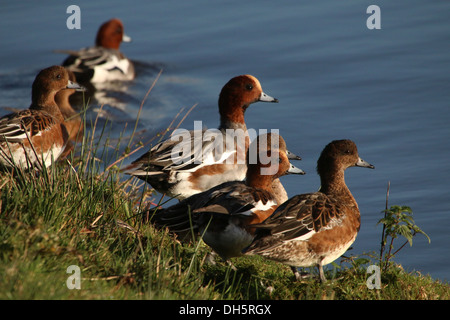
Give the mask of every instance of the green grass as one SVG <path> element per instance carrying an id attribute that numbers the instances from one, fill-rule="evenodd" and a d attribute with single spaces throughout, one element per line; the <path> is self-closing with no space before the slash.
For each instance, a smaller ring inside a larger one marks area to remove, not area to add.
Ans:
<path id="1" fill-rule="evenodd" d="M 118 145 L 103 150 L 93 137 L 94 131 L 88 133 L 80 149 L 81 156 L 58 163 L 50 169 L 38 174 L 31 172 L 2 172 L 0 178 L 1 194 L 0 241 L 0 299 L 208 299 L 313 299 L 449 299 L 449 285 L 417 273 L 408 273 L 394 263 L 382 275 L 382 288 L 370 290 L 366 285 L 366 265 L 378 261 L 356 264 L 354 258 L 339 266 L 332 266 L 327 269 L 328 282 L 322 285 L 315 278 L 296 282 L 289 267 L 257 257 L 245 257 L 232 259 L 237 271 L 220 261 L 214 265 L 207 263 L 208 247 L 202 243 L 181 244 L 168 233 L 154 229 L 150 224 L 144 223 L 137 212 L 155 197 L 144 184 L 134 178 L 125 180 L 114 166 L 107 166 L 121 157 Z M 66 272 L 70 265 L 79 266 L 81 273 L 81 290 L 69 290 L 65 282 L 71 274 Z M 108 129 L 104 128 L 99 134 L 106 137 Z"/>

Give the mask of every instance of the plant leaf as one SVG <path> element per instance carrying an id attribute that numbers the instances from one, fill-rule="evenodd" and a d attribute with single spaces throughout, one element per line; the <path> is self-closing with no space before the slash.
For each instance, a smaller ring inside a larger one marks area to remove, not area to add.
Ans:
<path id="1" fill-rule="evenodd" d="M 400 225 L 397 230 L 399 234 L 406 238 L 411 246 L 412 246 L 412 241 L 413 235 L 410 228 L 406 225 Z"/>

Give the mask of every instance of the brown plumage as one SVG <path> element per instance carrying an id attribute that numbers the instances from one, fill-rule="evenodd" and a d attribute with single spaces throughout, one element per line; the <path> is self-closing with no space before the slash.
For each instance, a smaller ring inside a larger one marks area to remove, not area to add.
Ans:
<path id="1" fill-rule="evenodd" d="M 120 45 L 124 38 L 124 28 L 123 24 L 121 20 L 116 18 L 114 18 L 102 24 L 99 29 L 96 36 L 96 46 L 118 50 L 120 47 Z"/>
<path id="2" fill-rule="evenodd" d="M 137 177 L 151 184 L 154 189 L 161 193 L 180 199 L 184 199 L 194 194 L 207 190 L 224 182 L 244 179 L 246 170 L 245 157 L 249 141 L 244 115 L 249 105 L 258 101 L 278 102 L 278 100 L 267 95 L 262 91 L 260 82 L 253 75 L 243 75 L 232 78 L 222 89 L 219 98 L 220 127 L 214 132 L 224 145 L 223 150 L 231 152 L 220 160 L 213 160 L 211 154 L 215 151 L 214 142 L 203 137 L 204 131 L 190 131 L 186 133 L 190 136 L 180 142 L 176 139 L 168 139 L 158 144 L 123 170 L 126 173 Z M 236 137 L 236 132 L 240 132 L 239 138 L 245 141 L 236 142 L 233 150 L 227 150 L 225 143 L 230 134 L 225 131 L 231 128 Z M 190 151 L 179 158 L 180 163 L 174 162 L 174 149 L 179 147 L 183 142 Z M 197 142 L 194 137 L 199 134 L 202 140 Z M 196 148 L 201 148 L 201 152 L 195 152 Z M 240 163 L 235 159 L 244 159 Z"/>
<path id="3" fill-rule="evenodd" d="M 68 88 L 80 88 L 79 85 L 69 80 L 69 76 L 67 72 L 63 67 L 57 66 L 53 66 L 39 72 L 34 81 L 32 87 L 32 102 L 29 109 L 10 114 L 5 116 L 0 119 L 0 163 L 7 167 L 18 166 L 25 168 L 29 168 L 33 166 L 40 168 L 44 166 L 48 167 L 52 162 L 52 160 L 56 160 L 64 149 L 68 140 L 68 133 L 66 128 L 63 123 L 64 119 L 58 106 L 55 101 L 55 96 L 58 91 Z"/>
<path id="4" fill-rule="evenodd" d="M 157 227 L 165 227 L 182 237 L 189 237 L 193 234 L 202 236 L 204 241 L 215 251 L 225 259 L 240 255 L 243 248 L 249 244 L 253 238 L 252 229 L 247 227 L 253 224 L 262 222 L 273 212 L 278 205 L 272 189 L 273 180 L 290 173 L 305 174 L 302 170 L 296 168 L 290 163 L 286 153 L 285 145 L 283 140 L 284 149 L 279 149 L 279 143 L 276 149 L 271 149 L 270 144 L 266 147 L 255 149 L 250 147 L 249 152 L 256 152 L 257 157 L 247 157 L 248 169 L 245 182 L 240 181 L 228 182 L 201 193 L 196 194 L 166 209 L 158 211 L 152 219 Z M 273 161 L 265 164 L 260 160 L 264 157 L 273 157 Z M 258 147 L 258 138 L 251 144 Z M 257 162 L 251 162 L 251 159 Z"/>
<path id="5" fill-rule="evenodd" d="M 349 140 L 336 140 L 327 145 L 322 152 L 318 161 L 317 171 L 321 179 L 321 186 L 319 192 L 296 195 L 278 207 L 271 216 L 262 223 L 254 226 L 256 230 L 256 238 L 244 252 L 248 254 L 256 254 L 292 266 L 295 273 L 297 267 L 319 266 L 320 281 L 326 281 L 323 271 L 323 265 L 330 263 L 342 255 L 354 241 L 360 227 L 360 213 L 357 203 L 345 183 L 344 172 L 348 167 L 357 166 L 375 168 L 360 158 L 355 143 Z"/>
<path id="6" fill-rule="evenodd" d="M 84 126 L 80 114 L 74 110 L 70 102 L 70 96 L 74 94 L 77 91 L 83 91 L 86 89 L 83 87 L 79 89 L 70 89 L 60 90 L 55 96 L 55 101 L 59 108 L 64 118 L 64 124 L 68 132 L 69 136 L 68 140 L 67 145 L 63 153 L 61 154 L 60 159 L 66 158 L 73 150 L 76 142 L 82 141 L 84 133 Z M 71 70 L 67 70 L 70 80 L 75 83 L 76 79 L 75 75 Z"/>

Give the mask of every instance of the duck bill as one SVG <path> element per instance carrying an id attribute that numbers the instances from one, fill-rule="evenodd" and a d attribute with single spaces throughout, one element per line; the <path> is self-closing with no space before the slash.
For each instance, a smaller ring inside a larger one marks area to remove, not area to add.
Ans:
<path id="1" fill-rule="evenodd" d="M 259 101 L 263 102 L 267 102 L 278 103 L 279 101 L 279 100 L 268 95 L 263 92 L 262 92 L 259 98 Z"/>
<path id="2" fill-rule="evenodd" d="M 375 169 L 375 167 L 371 164 L 365 161 L 359 157 L 357 162 L 356 162 L 355 166 L 368 168 L 373 169 Z"/>
<path id="3" fill-rule="evenodd" d="M 299 156 L 293 153 L 288 150 L 286 150 L 286 153 L 289 160 L 301 160 L 303 159 Z"/>
<path id="4" fill-rule="evenodd" d="M 77 83 L 70 80 L 69 80 L 67 85 L 66 88 L 71 89 L 75 89 L 77 91 L 84 91 L 82 92 L 86 91 L 86 88 L 82 86 Z"/>
<path id="5" fill-rule="evenodd" d="M 125 42 L 131 42 L 132 40 L 132 38 L 125 34 L 123 34 L 122 41 Z"/>
<path id="6" fill-rule="evenodd" d="M 305 173 L 302 169 L 298 168 L 291 164 L 290 163 L 290 167 L 287 171 L 286 174 L 297 174 L 304 175 Z"/>

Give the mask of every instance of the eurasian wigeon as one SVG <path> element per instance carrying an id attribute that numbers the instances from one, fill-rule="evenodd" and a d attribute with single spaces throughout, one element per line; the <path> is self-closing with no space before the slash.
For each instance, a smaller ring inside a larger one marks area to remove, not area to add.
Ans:
<path id="1" fill-rule="evenodd" d="M 78 51 L 72 51 L 58 50 L 58 52 L 71 54 L 64 61 L 62 65 L 75 73 L 76 77 L 80 83 L 100 83 L 117 80 L 122 81 L 127 81 L 135 79 L 135 71 L 133 63 L 119 50 L 121 42 L 130 42 L 131 38 L 124 33 L 124 26 L 120 19 L 114 18 L 102 24 L 98 31 L 96 38 L 95 46 L 82 49 Z"/>
<path id="2" fill-rule="evenodd" d="M 220 119 L 220 127 L 214 131 L 218 136 L 212 138 L 206 135 L 212 131 L 192 130 L 187 132 L 188 137 L 180 142 L 179 137 L 166 140 L 156 145 L 150 150 L 131 164 L 123 169 L 125 173 L 135 176 L 149 183 L 157 191 L 168 196 L 183 199 L 228 181 L 244 180 L 247 168 L 245 158 L 249 140 L 244 114 L 250 104 L 260 101 L 267 102 L 278 102 L 278 100 L 265 94 L 258 79 L 250 75 L 241 75 L 231 79 L 222 89 L 218 100 Z M 234 143 L 234 148 L 226 148 L 225 143 L 230 140 L 235 141 L 233 135 L 242 137 L 241 142 Z M 222 148 L 226 152 L 216 153 L 217 141 L 220 141 Z M 180 154 L 180 150 L 188 150 Z"/>
<path id="3" fill-rule="evenodd" d="M 276 200 L 272 187 L 273 181 L 286 174 L 304 174 L 303 170 L 297 168 L 291 164 L 286 153 L 285 143 L 282 137 L 276 134 L 267 134 L 267 144 L 261 135 L 252 142 L 248 152 L 247 163 L 248 168 L 245 181 L 226 182 L 207 191 L 196 194 L 168 208 L 160 210 L 153 214 L 152 220 L 158 228 L 166 227 L 172 232 L 177 234 L 181 240 L 190 239 L 192 235 L 202 237 L 205 243 L 225 260 L 242 255 L 241 251 L 250 244 L 254 236 L 251 224 L 260 223 L 273 213 L 279 204 Z"/>
<path id="4" fill-rule="evenodd" d="M 281 150 L 286 153 L 287 158 L 291 161 L 292 160 L 302 160 L 301 157 L 289 151 L 287 147 L 286 143 L 283 137 L 276 133 L 272 132 L 266 134 L 262 134 L 258 137 L 259 141 L 264 140 L 258 147 L 260 152 L 265 151 L 265 150 L 260 148 L 265 145 L 266 145 L 273 149 L 277 149 Z M 272 183 L 272 193 L 274 196 L 277 204 L 281 204 L 288 200 L 288 195 L 286 190 L 281 182 L 279 178 L 275 178 Z M 305 174 L 303 170 L 298 174 Z M 267 140 L 267 143 L 263 142 Z M 255 146 L 255 144 L 252 145 Z"/>
<path id="5" fill-rule="evenodd" d="M 82 87 L 78 89 L 70 89 L 60 90 L 55 96 L 55 101 L 59 108 L 64 118 L 64 124 L 68 132 L 69 136 L 67 145 L 64 151 L 59 158 L 64 158 L 73 150 L 74 146 L 73 144 L 82 140 L 84 132 L 84 126 L 81 118 L 79 113 L 73 109 L 69 99 L 71 95 L 78 91 L 85 91 L 85 87 Z M 67 71 L 69 75 L 69 80 L 76 83 L 76 79 L 75 75 L 72 71 L 68 70 Z"/>
<path id="6" fill-rule="evenodd" d="M 29 109 L 10 114 L 0 118 L 0 163 L 8 167 L 19 166 L 23 168 L 29 168 L 33 166 L 38 168 L 47 167 L 60 156 L 64 149 L 68 140 L 68 133 L 66 128 L 63 123 L 64 118 L 58 106 L 55 101 L 55 96 L 58 91 L 66 89 L 79 89 L 82 87 L 69 80 L 69 76 L 65 68 L 58 66 L 52 66 L 39 72 L 34 81 L 32 87 L 32 102 Z"/>
<path id="7" fill-rule="evenodd" d="M 297 277 L 300 276 L 295 267 L 303 267 L 318 266 L 321 281 L 325 283 L 326 279 L 323 270 L 323 266 L 332 262 L 343 254 L 355 240 L 360 227 L 360 214 L 358 205 L 345 183 L 344 172 L 348 167 L 356 166 L 370 168 L 375 167 L 360 158 L 355 143 L 350 140 L 336 140 L 328 144 L 321 153 L 317 165 L 317 171 L 320 176 L 321 185 L 318 192 L 296 195 L 278 207 L 270 217 L 260 224 L 256 225 L 256 237 L 250 246 L 243 251 L 247 254 L 254 254 L 289 265 Z"/>

